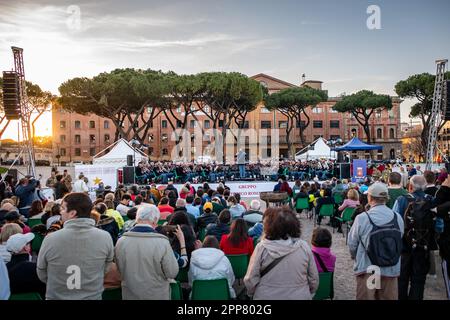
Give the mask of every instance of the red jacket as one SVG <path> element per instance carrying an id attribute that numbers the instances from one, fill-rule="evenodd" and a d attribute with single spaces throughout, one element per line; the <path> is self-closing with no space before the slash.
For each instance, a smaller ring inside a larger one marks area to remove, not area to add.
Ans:
<path id="1" fill-rule="evenodd" d="M 230 255 L 247 254 L 250 256 L 253 252 L 254 249 L 253 244 L 253 240 L 251 237 L 247 237 L 247 240 L 243 242 L 242 241 L 238 247 L 231 246 L 233 245 L 228 241 L 228 236 L 230 235 L 223 235 L 220 242 L 220 248 L 226 255 Z"/>
<path id="2" fill-rule="evenodd" d="M 280 192 L 287 192 L 289 196 L 292 196 L 292 190 L 289 185 L 288 182 L 283 182 L 280 187 Z"/>

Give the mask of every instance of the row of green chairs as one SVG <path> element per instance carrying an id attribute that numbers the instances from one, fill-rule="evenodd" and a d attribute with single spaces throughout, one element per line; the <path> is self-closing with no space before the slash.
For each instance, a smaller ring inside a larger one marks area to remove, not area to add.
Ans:
<path id="1" fill-rule="evenodd" d="M 325 204 L 321 206 L 320 211 L 318 214 L 319 216 L 326 217 L 332 217 L 334 213 L 334 204 Z M 314 215 L 314 227 L 317 224 L 316 213 Z"/>
<path id="2" fill-rule="evenodd" d="M 348 240 L 348 235 L 350 228 L 350 222 L 352 221 L 352 217 L 356 209 L 357 208 L 352 208 L 348 207 L 344 209 L 344 210 L 341 217 L 336 217 L 336 220 L 340 221 L 342 225 L 346 224 L 346 233 L 345 235 L 343 231 L 343 235 L 346 239 L 346 245 Z"/>

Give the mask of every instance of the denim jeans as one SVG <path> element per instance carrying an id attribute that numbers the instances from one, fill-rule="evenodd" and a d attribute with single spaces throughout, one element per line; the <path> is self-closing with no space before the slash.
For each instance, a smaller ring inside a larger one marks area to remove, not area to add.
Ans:
<path id="1" fill-rule="evenodd" d="M 246 177 L 245 166 L 246 165 L 240 164 L 239 166 L 239 170 L 240 178 L 244 178 Z"/>

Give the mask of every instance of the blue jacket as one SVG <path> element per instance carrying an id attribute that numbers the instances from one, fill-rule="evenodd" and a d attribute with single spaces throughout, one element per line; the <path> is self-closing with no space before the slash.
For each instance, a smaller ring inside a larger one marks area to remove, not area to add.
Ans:
<path id="1" fill-rule="evenodd" d="M 8 300 L 10 295 L 10 285 L 8 273 L 5 263 L 4 263 L 3 259 L 0 259 L 0 300 Z"/>
<path id="2" fill-rule="evenodd" d="M 15 190 L 15 194 L 20 200 L 19 204 L 20 208 L 31 206 L 32 202 L 33 202 L 36 184 L 36 180 L 30 180 L 30 181 L 27 186 L 19 185 L 17 186 Z"/>

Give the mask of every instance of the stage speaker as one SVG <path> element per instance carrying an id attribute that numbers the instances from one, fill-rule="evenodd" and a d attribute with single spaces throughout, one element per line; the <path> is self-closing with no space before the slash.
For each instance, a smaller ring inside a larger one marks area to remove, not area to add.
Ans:
<path id="1" fill-rule="evenodd" d="M 128 184 L 134 184 L 135 182 L 134 176 L 135 172 L 135 168 L 132 166 L 125 166 L 127 167 L 123 167 L 123 184 L 127 185 Z"/>
<path id="2" fill-rule="evenodd" d="M 20 119 L 20 102 L 19 79 L 17 73 L 13 72 L 3 72 L 3 84 L 2 88 L 3 92 L 3 103 L 5 115 L 7 120 L 16 120 Z"/>
<path id="3" fill-rule="evenodd" d="M 133 155 L 127 155 L 127 166 L 133 166 Z"/>
<path id="4" fill-rule="evenodd" d="M 444 114 L 444 120 L 449 121 L 450 119 L 450 80 L 447 80 L 446 83 L 446 101 L 444 101 L 444 109 L 445 107 Z"/>
<path id="5" fill-rule="evenodd" d="M 11 175 L 14 179 L 15 182 L 18 182 L 18 170 L 16 169 L 9 169 L 7 175 Z"/>
<path id="6" fill-rule="evenodd" d="M 340 166 L 340 179 L 349 179 L 351 178 L 350 165 L 349 163 L 341 163 Z"/>

